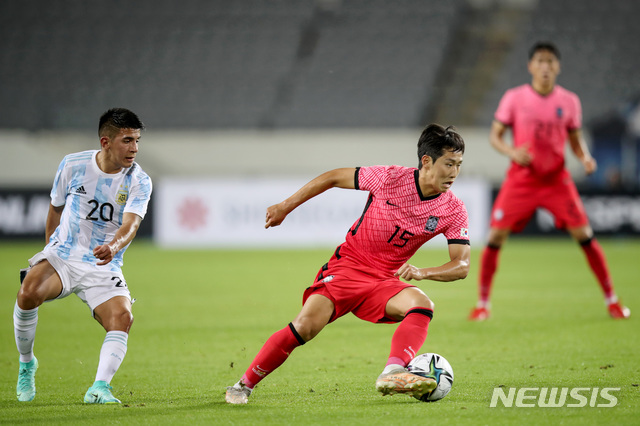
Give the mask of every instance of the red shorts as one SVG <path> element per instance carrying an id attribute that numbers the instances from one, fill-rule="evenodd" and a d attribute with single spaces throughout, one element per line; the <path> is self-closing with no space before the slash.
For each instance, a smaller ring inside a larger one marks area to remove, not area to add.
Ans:
<path id="1" fill-rule="evenodd" d="M 568 172 L 564 170 L 556 179 L 543 184 L 529 181 L 520 181 L 512 179 L 505 180 L 494 203 L 491 216 L 491 227 L 501 229 L 508 229 L 514 232 L 521 232 L 538 208 L 543 208 L 549 211 L 555 218 L 555 226 L 559 229 L 576 228 L 588 225 L 588 218 L 576 187 Z"/>
<path id="2" fill-rule="evenodd" d="M 334 312 L 330 320 L 330 323 L 350 312 L 360 319 L 374 323 L 394 323 L 399 322 L 384 315 L 387 303 L 391 298 L 406 288 L 415 286 L 401 281 L 397 277 L 384 274 L 379 271 L 357 263 L 345 257 L 338 258 L 335 254 L 327 264 L 322 267 L 317 276 L 314 284 L 306 289 L 303 296 L 303 305 L 311 294 L 319 294 L 328 298 L 334 303 Z"/>

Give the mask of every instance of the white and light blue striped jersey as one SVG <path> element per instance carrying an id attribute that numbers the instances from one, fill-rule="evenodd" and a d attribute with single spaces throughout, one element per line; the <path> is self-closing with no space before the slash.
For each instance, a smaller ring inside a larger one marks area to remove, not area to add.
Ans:
<path id="1" fill-rule="evenodd" d="M 151 178 L 136 163 L 116 174 L 104 173 L 97 165 L 96 156 L 99 150 L 90 150 L 66 155 L 60 164 L 55 177 L 51 193 L 51 202 L 54 207 L 64 206 L 59 225 L 51 237 L 47 247 L 53 248 L 62 259 L 94 264 L 98 261 L 92 253 L 95 247 L 111 241 L 122 224 L 124 213 L 132 212 L 144 219 L 152 190 Z M 114 269 L 122 268 L 123 256 L 127 246 L 118 252 L 109 264 Z"/>

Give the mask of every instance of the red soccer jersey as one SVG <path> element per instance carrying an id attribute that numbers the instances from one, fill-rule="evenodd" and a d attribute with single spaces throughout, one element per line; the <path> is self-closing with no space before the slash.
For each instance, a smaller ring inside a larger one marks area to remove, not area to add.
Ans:
<path id="1" fill-rule="evenodd" d="M 500 102 L 494 118 L 512 129 L 513 141 L 515 148 L 529 143 L 529 150 L 533 155 L 532 163 L 527 167 L 521 166 L 513 162 L 508 172 L 508 177 L 521 178 L 546 178 L 555 176 L 564 169 L 565 161 L 564 153 L 568 132 L 581 127 L 581 106 L 579 98 L 576 94 L 556 85 L 551 93 L 547 95 L 542 95 L 535 91 L 529 83 L 511 89 L 506 92 Z"/>
<path id="2" fill-rule="evenodd" d="M 419 169 L 396 166 L 359 167 L 356 171 L 355 182 L 356 189 L 369 191 L 370 195 L 361 218 L 354 223 L 347 234 L 345 243 L 339 249 L 339 256 L 348 256 L 365 265 L 394 274 L 425 242 L 442 233 L 450 243 L 469 244 L 468 225 L 468 216 L 464 203 L 450 191 L 429 197 L 423 197 L 418 181 Z"/>

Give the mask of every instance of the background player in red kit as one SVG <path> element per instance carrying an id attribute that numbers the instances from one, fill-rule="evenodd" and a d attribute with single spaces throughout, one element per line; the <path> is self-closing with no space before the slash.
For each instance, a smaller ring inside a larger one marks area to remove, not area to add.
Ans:
<path id="1" fill-rule="evenodd" d="M 465 278 L 468 274 L 470 253 L 467 212 L 463 203 L 449 190 L 459 173 L 465 147 L 463 139 L 453 129 L 431 124 L 424 129 L 418 141 L 419 168 L 384 166 L 336 169 L 322 174 L 305 185 L 289 198 L 267 209 L 265 228 L 280 225 L 287 215 L 304 202 L 333 187 L 370 191 L 369 197 L 362 215 L 349 230 L 345 241 L 317 274 L 314 284 L 304 292 L 302 310 L 290 324 L 272 335 L 263 346 L 241 379 L 233 386 L 227 388 L 226 401 L 232 404 L 246 404 L 255 385 L 281 365 L 295 348 L 311 340 L 329 323 L 350 312 L 364 320 L 376 323 L 400 323 L 393 336 L 387 365 L 376 382 L 376 387 L 383 395 L 401 393 L 419 397 L 435 389 L 436 380 L 411 374 L 405 368 L 425 341 L 434 306 L 426 294 L 416 287 L 399 280 L 420 280 L 451 281 Z M 443 234 L 448 240 L 450 261 L 438 267 L 419 268 L 406 263 L 419 247 L 438 234 Z"/>
<path id="2" fill-rule="evenodd" d="M 519 86 L 507 91 L 501 100 L 495 115 L 490 134 L 491 146 L 511 159 L 511 165 L 493 207 L 488 242 L 482 253 L 479 276 L 479 302 L 471 312 L 469 320 L 486 320 L 489 315 L 488 303 L 493 279 L 497 268 L 500 249 L 510 233 L 521 231 L 538 208 L 544 208 L 554 215 L 557 228 L 566 230 L 580 245 L 586 256 L 589 265 L 598 280 L 604 294 L 610 315 L 614 318 L 627 318 L 630 314 L 629 309 L 621 305 L 615 293 L 603 250 L 596 240 L 574 183 L 565 165 L 565 143 L 568 138 L 573 152 L 582 164 L 587 174 L 593 173 L 597 166 L 584 140 L 581 130 L 581 104 L 577 95 L 555 84 L 560 68 L 560 53 L 552 43 L 538 42 L 530 49 L 528 69 L 532 77 L 532 83 Z M 508 126 L 512 131 L 513 145 L 507 144 L 503 138 Z"/>

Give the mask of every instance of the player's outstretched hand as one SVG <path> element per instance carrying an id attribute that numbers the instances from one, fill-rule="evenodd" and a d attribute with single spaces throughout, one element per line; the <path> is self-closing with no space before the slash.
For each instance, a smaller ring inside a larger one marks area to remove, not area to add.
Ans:
<path id="1" fill-rule="evenodd" d="M 267 209 L 266 214 L 266 218 L 265 229 L 276 226 L 280 225 L 287 215 L 288 213 L 281 203 L 270 206 Z"/>
<path id="2" fill-rule="evenodd" d="M 424 279 L 424 275 L 419 268 L 405 262 L 398 270 L 394 275 L 398 277 L 408 281 L 415 280 L 420 280 Z"/>
<path id="3" fill-rule="evenodd" d="M 96 265 L 105 265 L 109 263 L 114 257 L 116 253 L 112 247 L 108 244 L 104 244 L 94 248 L 93 253 L 96 258 L 101 261 Z"/>

